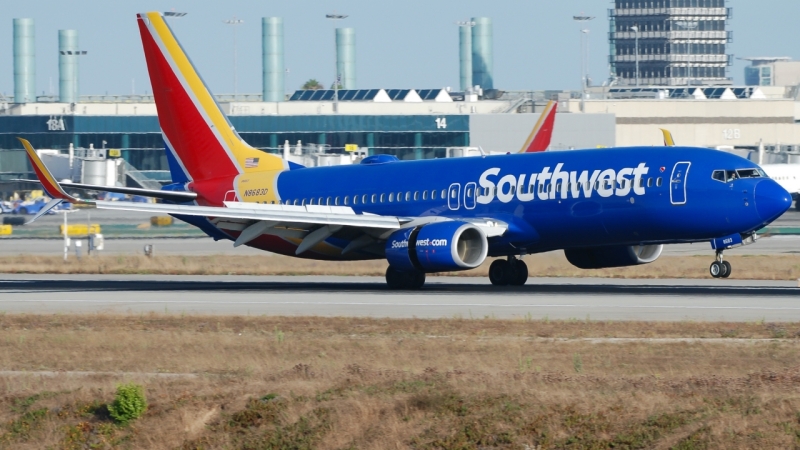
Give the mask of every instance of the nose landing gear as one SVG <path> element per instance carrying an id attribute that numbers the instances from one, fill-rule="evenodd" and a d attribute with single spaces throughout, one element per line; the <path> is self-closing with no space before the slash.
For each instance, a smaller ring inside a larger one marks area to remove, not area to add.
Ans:
<path id="1" fill-rule="evenodd" d="M 712 277 L 717 278 L 727 278 L 730 276 L 732 269 L 731 264 L 727 261 L 723 261 L 723 251 L 719 249 L 716 253 L 716 258 L 717 260 L 710 265 L 709 270 Z"/>
<path id="2" fill-rule="evenodd" d="M 525 284 L 528 278 L 528 268 L 524 261 L 513 256 L 509 256 L 507 260 L 496 260 L 490 265 L 489 272 L 489 277 L 492 284 L 498 286 L 506 285 L 521 286 Z"/>

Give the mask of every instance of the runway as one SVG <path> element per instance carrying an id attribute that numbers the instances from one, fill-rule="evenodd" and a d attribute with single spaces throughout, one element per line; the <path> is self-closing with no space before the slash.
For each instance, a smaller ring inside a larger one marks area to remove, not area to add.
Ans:
<path id="1" fill-rule="evenodd" d="M 483 278 L 431 277 L 423 290 L 408 292 L 389 291 L 381 278 L 371 277 L 133 276 L 77 276 L 1 275 L 0 280 L 0 310 L 6 313 L 154 313 L 175 314 L 357 316 L 383 318 L 455 318 L 472 319 L 497 318 L 607 320 L 800 321 L 800 289 L 795 282 L 719 280 L 630 280 L 575 278 L 532 278 L 526 286 L 496 288 Z"/>

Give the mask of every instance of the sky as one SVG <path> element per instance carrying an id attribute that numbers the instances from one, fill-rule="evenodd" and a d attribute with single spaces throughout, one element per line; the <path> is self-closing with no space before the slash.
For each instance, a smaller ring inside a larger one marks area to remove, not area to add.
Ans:
<path id="1" fill-rule="evenodd" d="M 89 53 L 80 60 L 80 94 L 142 94 L 151 91 L 134 14 L 150 10 L 187 12 L 185 17 L 170 20 L 171 27 L 212 91 L 217 94 L 234 92 L 234 27 L 222 21 L 235 17 L 245 21 L 236 27 L 238 93 L 261 93 L 261 17 L 274 16 L 284 18 L 285 66 L 290 70 L 285 84 L 289 93 L 313 77 L 328 86 L 333 82 L 335 54 L 334 27 L 355 27 L 357 88 L 459 88 L 458 26 L 454 23 L 472 17 L 489 17 L 493 20 L 495 89 L 514 90 L 580 89 L 580 26 L 571 18 L 578 13 L 597 17 L 590 23 L 589 72 L 596 85 L 608 78 L 608 9 L 614 4 L 607 0 L 407 0 L 401 1 L 357 0 L 238 0 L 216 1 L 182 0 L 3 0 L 3 17 L 0 22 L 0 92 L 13 97 L 12 18 L 34 18 L 36 33 L 36 94 L 58 94 L 58 29 L 78 29 L 81 49 Z M 800 0 L 728 0 L 734 15 L 728 26 L 735 38 L 728 51 L 737 57 L 762 56 L 788 56 L 800 61 L 800 35 L 796 21 L 800 13 Z M 743 69 L 748 63 L 737 59 L 730 72 L 736 84 L 743 84 Z M 324 16 L 333 12 L 350 16 L 335 24 Z"/>

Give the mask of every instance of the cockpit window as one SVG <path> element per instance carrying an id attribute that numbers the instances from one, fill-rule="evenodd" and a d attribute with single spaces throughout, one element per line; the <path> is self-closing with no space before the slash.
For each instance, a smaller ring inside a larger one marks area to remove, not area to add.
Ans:
<path id="1" fill-rule="evenodd" d="M 750 168 L 752 169 L 741 169 L 737 170 L 737 175 L 738 173 L 739 178 L 759 178 L 765 176 L 761 173 L 760 169 Z"/>
<path id="2" fill-rule="evenodd" d="M 725 183 L 738 179 L 751 178 L 758 178 L 767 177 L 761 168 L 748 168 L 750 169 L 726 170 L 716 170 L 712 172 L 712 179 Z"/>

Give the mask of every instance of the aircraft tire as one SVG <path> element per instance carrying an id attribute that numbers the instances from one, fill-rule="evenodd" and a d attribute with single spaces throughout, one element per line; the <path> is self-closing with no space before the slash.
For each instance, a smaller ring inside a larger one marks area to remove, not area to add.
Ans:
<path id="1" fill-rule="evenodd" d="M 385 277 L 388 287 L 393 290 L 398 290 L 403 288 L 403 280 L 402 273 L 393 268 L 394 267 L 389 266 L 386 271 Z"/>
<path id="2" fill-rule="evenodd" d="M 387 268 L 386 275 L 386 281 L 389 289 L 396 290 L 404 290 L 402 289 L 415 290 L 419 289 L 424 286 L 426 279 L 425 272 L 415 271 L 406 272 L 397 270 L 390 266 Z"/>
<path id="3" fill-rule="evenodd" d="M 731 275 L 732 269 L 731 264 L 727 261 L 722 261 L 721 265 L 723 265 L 725 269 L 724 274 L 720 277 L 727 278 Z"/>
<path id="4" fill-rule="evenodd" d="M 715 278 L 720 278 L 722 273 L 723 273 L 724 267 L 720 262 L 715 261 L 710 265 L 709 270 L 710 275 Z"/>
<path id="5" fill-rule="evenodd" d="M 408 278 L 407 287 L 408 289 L 417 290 L 421 289 L 424 285 L 426 280 L 426 275 L 424 272 L 417 271 L 408 273 Z"/>
<path id="6" fill-rule="evenodd" d="M 496 260 L 490 265 L 489 272 L 489 278 L 492 284 L 498 286 L 508 285 L 511 278 L 509 275 L 511 271 L 511 268 L 509 264 L 506 260 Z"/>
<path id="7" fill-rule="evenodd" d="M 512 281 L 508 284 L 515 286 L 520 286 L 524 285 L 527 281 L 528 277 L 528 268 L 524 261 L 518 259 L 513 266 L 513 276 Z"/>

